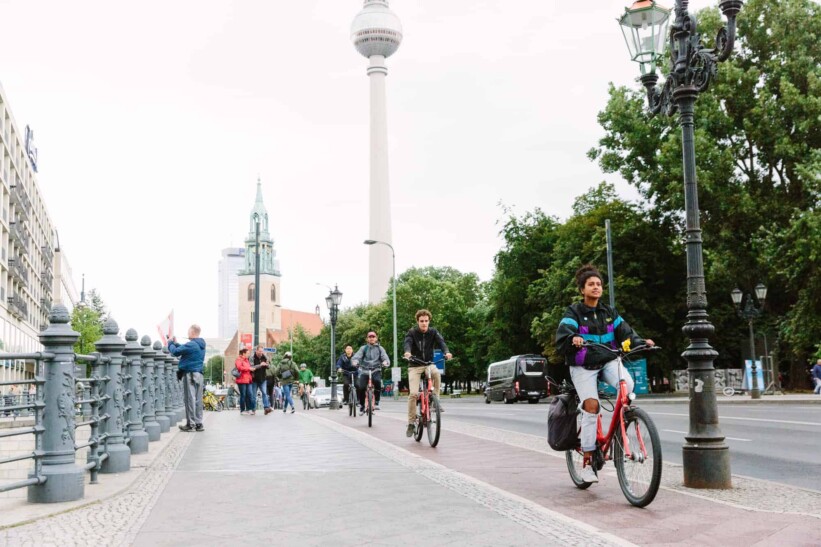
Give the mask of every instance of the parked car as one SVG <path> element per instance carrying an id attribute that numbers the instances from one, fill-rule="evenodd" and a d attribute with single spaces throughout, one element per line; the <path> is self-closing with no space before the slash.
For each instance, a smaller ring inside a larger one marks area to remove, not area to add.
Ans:
<path id="1" fill-rule="evenodd" d="M 331 387 L 316 387 L 309 396 L 309 404 L 312 408 L 329 407 L 331 400 Z M 341 402 L 342 394 L 341 386 L 337 386 L 337 401 Z"/>

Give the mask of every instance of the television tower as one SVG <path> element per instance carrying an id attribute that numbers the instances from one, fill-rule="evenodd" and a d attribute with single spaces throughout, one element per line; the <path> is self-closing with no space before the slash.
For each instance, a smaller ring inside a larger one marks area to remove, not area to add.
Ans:
<path id="1" fill-rule="evenodd" d="M 351 28 L 351 39 L 358 52 L 369 59 L 368 75 L 370 80 L 370 180 L 369 203 L 369 239 L 392 244 L 390 188 L 389 183 L 385 80 L 387 73 L 386 58 L 395 53 L 402 41 L 402 27 L 398 17 L 390 10 L 388 0 L 364 0 L 364 6 L 354 19 Z M 369 250 L 369 303 L 378 303 L 386 296 L 392 274 L 392 252 L 386 245 L 370 245 Z"/>

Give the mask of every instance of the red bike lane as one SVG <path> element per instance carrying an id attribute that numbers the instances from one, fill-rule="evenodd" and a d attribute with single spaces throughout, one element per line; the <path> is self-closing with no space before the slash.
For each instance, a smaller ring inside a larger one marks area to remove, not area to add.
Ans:
<path id="1" fill-rule="evenodd" d="M 600 482 L 585 490 L 577 489 L 571 482 L 564 459 L 545 453 L 447 430 L 447 413 L 443 417 L 444 427 L 438 447 L 430 448 L 425 434 L 419 443 L 405 436 L 405 423 L 399 414 L 380 412 L 374 417 L 374 426 L 368 429 L 366 419 L 352 418 L 341 411 L 320 415 L 334 421 L 436 463 L 536 503 L 544 507 L 603 530 L 640 545 L 821 545 L 821 520 L 810 516 L 750 510 L 698 497 L 700 491 L 694 490 L 690 495 L 662 488 L 653 502 L 647 508 L 639 509 L 630 505 L 621 492 L 612 462 L 606 464 L 600 475 Z M 789 501 L 785 499 L 785 509 L 801 510 L 789 506 Z"/>

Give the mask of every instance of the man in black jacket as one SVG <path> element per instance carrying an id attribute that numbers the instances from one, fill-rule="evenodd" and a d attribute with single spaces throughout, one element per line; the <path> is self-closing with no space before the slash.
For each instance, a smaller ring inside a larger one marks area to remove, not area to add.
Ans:
<path id="1" fill-rule="evenodd" d="M 412 356 L 427 362 L 432 362 L 434 349 L 438 348 L 444 353 L 446 359 L 450 360 L 452 356 L 441 334 L 435 329 L 430 327 L 431 314 L 426 308 L 416 312 L 415 317 L 418 325 L 407 332 L 404 342 L 404 355 L 406 359 Z M 409 362 L 408 369 L 409 392 L 408 403 L 408 424 L 406 432 L 407 437 L 412 437 L 415 428 L 417 395 L 421 379 L 426 367 Z M 440 386 L 441 376 L 437 368 L 433 366 L 432 371 L 435 392 L 438 396 Z"/>
<path id="2" fill-rule="evenodd" d="M 267 415 L 272 411 L 269 395 L 267 389 L 267 373 L 269 366 L 268 360 L 264 352 L 263 346 L 259 345 L 256 349 L 255 353 L 252 359 L 253 391 L 253 397 L 256 398 L 257 390 L 261 391 L 263 400 L 264 414 Z"/>
<path id="3" fill-rule="evenodd" d="M 356 367 L 352 364 L 351 359 L 353 352 L 352 346 L 347 345 L 344 352 L 338 359 L 336 365 L 338 371 L 342 370 L 343 380 L 343 405 L 348 403 L 353 376 L 356 374 Z M 341 404 L 339 408 L 343 408 Z"/>

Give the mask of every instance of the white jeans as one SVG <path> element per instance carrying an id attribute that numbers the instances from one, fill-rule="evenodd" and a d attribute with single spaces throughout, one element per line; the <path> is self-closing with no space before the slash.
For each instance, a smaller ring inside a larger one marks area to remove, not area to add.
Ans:
<path id="1" fill-rule="evenodd" d="M 582 451 L 588 452 L 596 450 L 596 434 L 598 413 L 588 413 L 583 408 L 584 401 L 588 399 L 599 401 L 598 392 L 598 379 L 600 378 L 608 384 L 618 389 L 619 376 L 618 361 L 612 360 L 599 370 L 589 370 L 579 366 L 570 366 L 570 375 L 581 402 L 579 408 L 582 413 L 580 438 Z M 634 382 L 626 368 L 622 364 L 621 369 L 622 378 L 626 381 L 628 393 L 632 393 L 634 388 Z"/>

